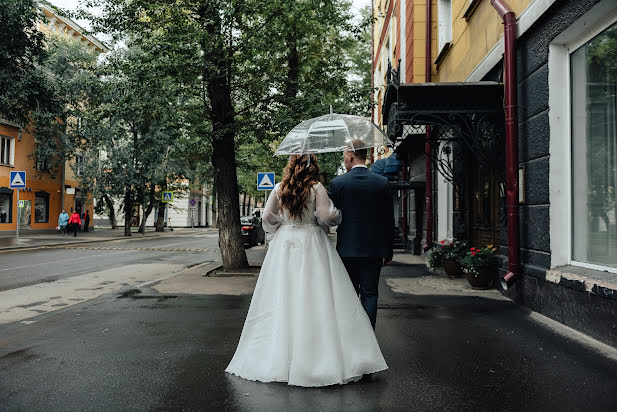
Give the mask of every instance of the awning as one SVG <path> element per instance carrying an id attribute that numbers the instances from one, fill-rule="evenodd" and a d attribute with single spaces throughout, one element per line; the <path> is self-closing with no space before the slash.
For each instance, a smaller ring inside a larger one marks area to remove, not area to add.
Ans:
<path id="1" fill-rule="evenodd" d="M 393 138 L 402 135 L 404 125 L 420 126 L 425 125 L 441 126 L 454 124 L 464 116 L 473 116 L 490 115 L 494 117 L 503 117 L 503 97 L 504 89 L 502 84 L 495 82 L 422 83 L 402 84 L 390 82 L 386 89 L 382 109 L 383 123 L 388 125 L 388 134 Z"/>
<path id="2" fill-rule="evenodd" d="M 454 168 L 456 163 L 471 155 L 484 166 L 497 169 L 503 164 L 503 144 L 505 136 L 505 127 L 503 101 L 504 89 L 503 84 L 490 81 L 479 82 L 425 83 L 399 84 L 396 76 L 389 72 L 382 110 L 383 121 L 387 126 L 387 134 L 395 143 L 395 151 L 423 154 L 426 131 L 430 130 L 433 151 L 429 155 L 433 163 L 447 180 L 454 182 Z"/>

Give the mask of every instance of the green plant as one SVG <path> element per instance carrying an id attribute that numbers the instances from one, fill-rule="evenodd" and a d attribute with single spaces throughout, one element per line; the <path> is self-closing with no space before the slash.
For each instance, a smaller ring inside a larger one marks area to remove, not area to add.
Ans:
<path id="1" fill-rule="evenodd" d="M 432 247 L 426 254 L 425 263 L 428 269 L 432 271 L 438 271 L 442 265 L 441 248 Z"/>
<path id="2" fill-rule="evenodd" d="M 445 240 L 441 240 L 441 260 L 447 260 L 460 261 L 464 257 L 466 253 L 468 248 L 468 244 L 463 241 L 454 241 L 447 244 Z"/>
<path id="3" fill-rule="evenodd" d="M 458 261 L 465 256 L 468 247 L 466 242 L 458 241 L 450 242 L 446 243 L 446 240 L 442 240 L 439 245 L 430 249 L 426 254 L 425 263 L 430 270 L 434 271 L 442 269 L 442 262 L 445 260 L 451 260 Z"/>
<path id="4" fill-rule="evenodd" d="M 485 246 L 487 247 L 477 248 L 473 247 L 469 249 L 465 255 L 460 261 L 462 267 L 465 273 L 469 273 L 478 276 L 480 269 L 482 268 L 495 266 L 497 262 L 496 257 L 496 249 L 491 245 Z"/>

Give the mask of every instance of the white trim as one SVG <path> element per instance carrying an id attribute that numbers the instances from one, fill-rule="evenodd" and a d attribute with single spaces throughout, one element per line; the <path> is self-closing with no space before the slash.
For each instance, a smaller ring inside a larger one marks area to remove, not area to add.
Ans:
<path id="1" fill-rule="evenodd" d="M 573 234 L 572 221 L 573 217 L 572 202 L 572 161 L 571 100 L 570 54 L 598 34 L 617 21 L 617 0 L 603 0 L 556 37 L 549 47 L 548 65 L 549 71 L 548 79 L 549 87 L 549 127 L 550 131 L 549 152 L 549 209 L 551 260 L 551 268 L 569 264 L 602 271 L 617 273 L 616 268 L 581 262 L 572 260 L 572 238 Z"/>
<path id="2" fill-rule="evenodd" d="M 523 35 L 557 0 L 534 0 L 517 18 L 517 38 Z M 502 36 L 492 49 L 485 57 L 472 71 L 464 81 L 471 82 L 480 81 L 501 59 L 504 52 L 504 40 Z M 496 18 L 499 18 L 498 14 L 495 12 Z"/>
<path id="3" fill-rule="evenodd" d="M 549 144 L 549 223 L 551 258 L 551 268 L 566 265 L 570 263 L 571 242 L 571 176 L 570 102 L 569 55 L 566 48 L 558 44 L 549 44 L 548 64 L 549 72 L 548 80 L 549 92 L 549 127 L 550 131 Z"/>
<path id="4" fill-rule="evenodd" d="M 617 274 L 617 268 L 608 266 L 603 266 L 584 262 L 572 261 L 571 264 L 572 265 L 594 270 L 608 272 Z"/>
<path id="5" fill-rule="evenodd" d="M 400 40 L 401 38 L 400 51 L 401 61 L 399 70 L 400 82 L 402 84 L 406 83 L 406 6 L 407 0 L 402 0 L 400 3 Z"/>

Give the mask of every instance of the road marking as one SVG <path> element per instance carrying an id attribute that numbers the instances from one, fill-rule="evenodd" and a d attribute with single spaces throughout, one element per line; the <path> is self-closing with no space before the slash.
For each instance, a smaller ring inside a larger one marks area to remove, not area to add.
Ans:
<path id="1" fill-rule="evenodd" d="M 48 249 L 68 249 L 91 250 L 111 250 L 134 251 L 171 251 L 194 252 L 209 252 L 218 250 L 218 248 L 153 248 L 128 248 L 106 247 L 92 247 L 74 246 L 69 245 L 65 246 L 47 246 L 43 248 Z"/>
<path id="2" fill-rule="evenodd" d="M 39 263 L 37 264 L 27 265 L 19 267 L 15 267 L 0 269 L 0 271 L 14 270 L 19 269 L 36 266 L 52 264 L 57 263 L 67 263 L 67 259 L 63 259 L 56 261 Z M 112 255 L 116 255 L 120 253 L 112 254 L 114 253 L 107 253 L 105 254 L 93 255 L 78 257 L 72 257 L 68 260 L 71 262 L 81 259 L 89 259 L 93 257 L 105 256 Z M 131 251 L 129 250 L 125 251 L 127 252 L 119 252 L 122 253 L 127 253 Z"/>

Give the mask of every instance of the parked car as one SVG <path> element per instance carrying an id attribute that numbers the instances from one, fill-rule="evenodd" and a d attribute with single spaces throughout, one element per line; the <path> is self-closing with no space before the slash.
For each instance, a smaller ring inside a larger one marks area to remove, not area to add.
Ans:
<path id="1" fill-rule="evenodd" d="M 262 226 L 261 219 L 254 216 L 241 216 L 241 225 L 243 241 L 245 246 L 251 247 L 261 243 L 262 245 L 265 241 L 265 232 Z"/>

